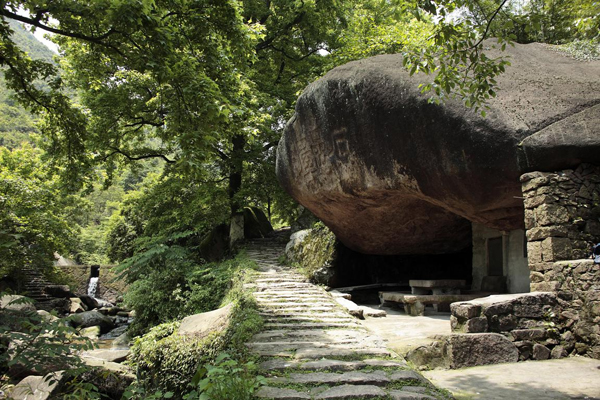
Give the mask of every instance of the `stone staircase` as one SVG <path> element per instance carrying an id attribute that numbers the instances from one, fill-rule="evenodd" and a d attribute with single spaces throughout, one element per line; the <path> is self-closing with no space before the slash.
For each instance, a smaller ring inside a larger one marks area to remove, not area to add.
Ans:
<path id="1" fill-rule="evenodd" d="M 44 288 L 53 284 L 48 281 L 38 269 L 28 266 L 22 266 L 21 272 L 24 280 L 23 285 L 24 291 L 28 297 L 39 303 L 43 303 L 50 300 L 52 297 L 45 293 Z"/>
<path id="2" fill-rule="evenodd" d="M 278 262 L 285 248 L 285 240 L 277 236 L 273 238 L 254 240 L 247 243 L 247 255 L 259 265 L 258 277 L 251 286 L 265 321 L 264 331 L 255 335 L 247 345 L 260 359 L 261 373 L 267 377 L 267 384 L 257 392 L 256 397 L 264 399 L 321 399 L 325 400 L 358 399 L 448 399 L 420 374 L 410 369 L 404 360 L 386 348 L 385 343 L 365 328 L 344 310 L 327 291 L 320 287 L 307 282 L 303 276 Z"/>

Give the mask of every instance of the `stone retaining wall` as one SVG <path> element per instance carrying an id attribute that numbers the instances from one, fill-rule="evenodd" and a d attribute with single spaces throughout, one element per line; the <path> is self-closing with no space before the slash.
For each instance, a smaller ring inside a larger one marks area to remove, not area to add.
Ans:
<path id="1" fill-rule="evenodd" d="M 102 265 L 97 267 L 99 268 L 99 276 L 97 292 L 97 297 L 110 302 L 114 304 L 119 297 L 125 292 L 127 285 L 122 281 L 117 279 L 117 274 L 111 269 L 115 266 L 109 265 Z M 90 278 L 92 265 L 72 265 L 68 266 L 60 266 L 61 269 L 66 272 L 71 281 L 72 290 L 77 295 L 82 295 L 87 294 L 87 290 Z"/>
<path id="2" fill-rule="evenodd" d="M 583 259 L 589 257 L 592 245 L 600 240 L 600 168 L 589 164 L 583 164 L 575 170 L 566 170 L 552 173 L 534 172 L 521 175 L 525 212 L 525 224 L 528 243 L 527 247 L 532 291 L 554 291 L 558 289 L 560 275 L 553 264 L 557 261 Z"/>
<path id="3" fill-rule="evenodd" d="M 525 226 L 527 230 L 531 291 L 545 291 L 556 293 L 557 303 L 553 310 L 555 329 L 560 333 L 559 346 L 563 347 L 565 354 L 581 354 L 600 359 L 600 266 L 593 263 L 590 256 L 592 246 L 600 241 L 600 167 L 584 163 L 574 170 L 567 170 L 549 173 L 535 172 L 524 174 L 521 178 L 525 210 Z"/>
<path id="4" fill-rule="evenodd" d="M 452 331 L 458 333 L 500 333 L 509 339 L 517 350 L 521 361 L 530 359 L 541 360 L 551 358 L 560 358 L 566 355 L 565 349 L 557 323 L 557 316 L 555 310 L 560 301 L 554 293 L 538 293 L 498 295 L 491 296 L 466 302 L 452 303 L 451 308 L 451 323 Z"/>

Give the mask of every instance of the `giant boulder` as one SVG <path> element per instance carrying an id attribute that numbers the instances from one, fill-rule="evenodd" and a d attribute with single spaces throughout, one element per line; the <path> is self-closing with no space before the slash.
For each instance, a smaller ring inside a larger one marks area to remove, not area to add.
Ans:
<path id="1" fill-rule="evenodd" d="M 581 162 L 600 163 L 600 62 L 579 62 L 540 44 L 528 44 L 506 49 L 512 65 L 497 79 L 500 89 L 497 97 L 491 100 L 485 118 L 455 99 L 439 105 L 428 102 L 428 95 L 422 94 L 418 85 L 431 78 L 420 75 L 412 77 L 402 68 L 402 55 L 384 55 L 349 63 L 334 69 L 307 88 L 298 100 L 294 115 L 288 123 L 278 148 L 277 173 L 280 183 L 299 202 L 326 224 L 346 246 L 363 253 L 380 254 L 410 254 L 447 253 L 466 248 L 470 243 L 471 221 L 499 230 L 523 229 L 523 209 L 519 177 L 523 172 L 549 168 L 566 168 Z M 488 48 L 488 56 L 498 56 L 499 51 Z"/>

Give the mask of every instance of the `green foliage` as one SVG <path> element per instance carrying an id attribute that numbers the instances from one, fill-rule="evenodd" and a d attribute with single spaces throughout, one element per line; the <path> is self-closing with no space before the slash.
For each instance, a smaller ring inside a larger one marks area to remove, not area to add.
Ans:
<path id="1" fill-rule="evenodd" d="M 118 268 L 131 283 L 125 296 L 125 302 L 136 311 L 136 318 L 131 328 L 133 332 L 142 332 L 155 325 L 200 312 L 205 312 L 218 308 L 231 286 L 235 271 L 241 268 L 247 268 L 250 264 L 243 254 L 233 259 L 218 263 L 200 264 L 194 262 L 191 251 L 181 246 L 158 244 L 148 250 L 125 261 Z"/>
<path id="2" fill-rule="evenodd" d="M 593 40 L 577 40 L 559 47 L 560 51 L 562 51 L 572 56 L 577 59 L 586 61 L 593 60 L 600 60 L 600 35 L 597 39 Z"/>
<path id="3" fill-rule="evenodd" d="M 262 385 L 266 384 L 266 379 L 257 374 L 257 367 L 255 363 L 251 361 L 244 363 L 240 363 L 236 360 L 231 358 L 229 354 L 225 353 L 220 353 L 214 362 L 200 367 L 191 382 L 193 386 L 197 385 L 197 389 L 184 396 L 184 400 L 191 400 L 195 399 L 204 400 L 253 400 L 255 391 Z"/>
<path id="4" fill-rule="evenodd" d="M 186 394 L 196 390 L 198 381 L 192 382 L 194 375 L 206 364 L 214 365 L 214 361 L 222 352 L 226 352 L 240 364 L 247 364 L 248 350 L 244 344 L 249 340 L 251 336 L 262 328 L 262 319 L 258 313 L 258 307 L 252 296 L 243 290 L 244 277 L 251 273 L 242 269 L 234 273 L 233 286 L 223 301 L 234 303 L 229 324 L 221 331 L 215 332 L 204 338 L 179 335 L 178 330 L 179 322 L 173 322 L 160 325 L 152 329 L 144 336 L 135 340 L 130 360 L 137 368 L 140 379 L 136 387 L 129 392 L 130 398 L 140 398 L 160 392 L 161 397 L 166 393 L 174 393 L 176 398 L 180 398 Z M 249 377 L 255 372 L 251 370 L 248 375 Z"/>
<path id="5" fill-rule="evenodd" d="M 63 194 L 57 176 L 48 172 L 47 166 L 41 159 L 42 151 L 26 144 L 21 148 L 12 151 L 0 146 L 0 278 L 17 272 L 25 265 L 31 265 L 40 269 L 50 269 L 54 252 L 67 253 L 74 243 L 77 227 L 69 224 L 80 203 L 77 197 Z"/>
<path id="6" fill-rule="evenodd" d="M 293 261 L 297 263 L 302 272 L 307 278 L 311 279 L 316 271 L 332 263 L 336 256 L 336 239 L 334 234 L 323 224 L 320 222 L 315 226 L 301 243 L 292 249 L 293 255 Z"/>
<path id="7" fill-rule="evenodd" d="M 85 367 L 76 352 L 94 349 L 93 343 L 89 339 L 78 337 L 76 330 L 61 320 L 47 321 L 34 311 L 13 311 L 4 309 L 2 313 L 2 318 L 0 324 L 0 365 L 2 365 L 2 372 L 18 378 L 23 372 L 32 371 L 42 375 L 47 373 L 64 369 L 69 369 L 76 375 L 85 371 Z M 33 303 L 32 299 L 24 298 L 16 299 L 11 304 Z M 0 293 L 1 298 L 6 293 Z"/>

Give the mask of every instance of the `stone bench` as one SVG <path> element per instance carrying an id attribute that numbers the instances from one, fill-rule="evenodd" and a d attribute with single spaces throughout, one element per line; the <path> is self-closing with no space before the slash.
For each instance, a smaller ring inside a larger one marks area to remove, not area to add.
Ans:
<path id="1" fill-rule="evenodd" d="M 458 294 L 414 294 L 406 292 L 379 292 L 380 301 L 382 305 L 386 302 L 400 303 L 404 305 L 405 312 L 409 315 L 414 316 L 419 316 L 424 315 L 425 305 L 433 305 L 435 311 L 449 310 L 449 304 L 456 302 L 468 301 L 493 294 L 491 293 L 478 292 Z"/>

